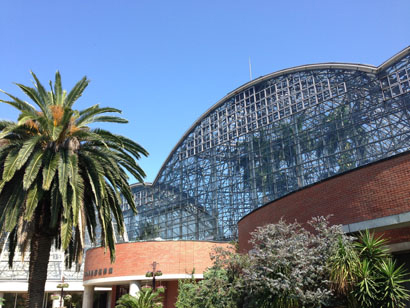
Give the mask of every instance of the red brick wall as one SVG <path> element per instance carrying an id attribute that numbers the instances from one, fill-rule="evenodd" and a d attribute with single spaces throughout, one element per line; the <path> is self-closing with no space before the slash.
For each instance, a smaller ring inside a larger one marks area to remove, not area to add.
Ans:
<path id="1" fill-rule="evenodd" d="M 291 194 L 264 206 L 247 215 L 238 223 L 239 241 L 239 251 L 247 251 L 252 248 L 249 243 L 250 233 L 254 231 L 256 227 L 276 222 L 282 217 L 288 221 L 306 222 L 315 216 L 325 216 L 332 214 L 330 222 L 334 224 L 346 224 L 368 220 L 410 211 L 410 152 L 402 155 L 357 169 L 347 173 L 329 179 Z M 394 232 L 402 234 L 399 230 Z"/>
<path id="2" fill-rule="evenodd" d="M 410 227 L 402 227 L 404 228 L 400 228 L 378 232 L 376 234 L 377 236 L 381 236 L 387 240 L 389 244 L 401 243 L 406 242 L 410 242 Z"/>
<path id="3" fill-rule="evenodd" d="M 196 273 L 201 274 L 208 267 L 212 265 L 210 258 L 210 253 L 214 247 L 226 247 L 231 246 L 227 243 L 220 243 L 200 241 L 149 241 L 145 242 L 124 243 L 116 245 L 116 261 L 112 265 L 110 261 L 109 252 L 104 253 L 104 248 L 94 248 L 87 251 L 85 261 L 84 280 L 111 277 L 138 275 L 144 275 L 147 271 L 152 270 L 151 264 L 155 261 L 158 263 L 157 270 L 161 270 L 165 274 L 182 274 L 191 273 L 194 268 Z M 97 270 L 97 275 L 87 275 L 88 272 Z M 108 273 L 110 268 L 112 268 L 112 274 Z M 106 273 L 104 275 L 104 269 L 106 269 Z M 101 268 L 101 274 L 98 272 Z"/>
<path id="4" fill-rule="evenodd" d="M 178 293 L 178 281 L 168 281 L 167 284 L 166 295 L 167 295 L 165 308 L 175 308 L 175 304 L 177 299 Z"/>

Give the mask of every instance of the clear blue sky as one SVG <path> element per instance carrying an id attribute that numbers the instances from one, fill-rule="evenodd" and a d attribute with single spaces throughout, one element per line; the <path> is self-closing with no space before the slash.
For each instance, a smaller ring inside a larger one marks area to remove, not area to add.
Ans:
<path id="1" fill-rule="evenodd" d="M 80 109 L 96 103 L 121 109 L 130 124 L 105 127 L 136 140 L 150 152 L 150 157 L 139 162 L 147 174 L 147 181 L 153 181 L 167 156 L 184 133 L 200 115 L 226 94 L 249 80 L 248 58 L 251 57 L 254 78 L 288 67 L 317 62 L 351 62 L 378 65 L 410 44 L 410 0 L 400 0 L 246 1 L 236 0 L 176 1 L 121 0 L 73 1 L 40 0 L 36 1 L 4 0 L 0 5 L 0 88 L 23 97 L 12 82 L 29 84 L 32 80 L 29 71 L 33 70 L 46 85 L 58 69 L 62 74 L 64 88 L 71 89 L 75 82 L 86 75 L 93 81 L 76 107 Z M 15 120 L 17 115 L 13 108 L 0 104 L 0 117 Z"/>

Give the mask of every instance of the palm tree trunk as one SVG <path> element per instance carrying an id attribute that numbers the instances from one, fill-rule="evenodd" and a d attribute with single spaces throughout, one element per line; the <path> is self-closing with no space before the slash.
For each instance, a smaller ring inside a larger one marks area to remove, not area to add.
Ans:
<path id="1" fill-rule="evenodd" d="M 30 249 L 29 279 L 28 284 L 28 298 L 26 302 L 26 308 L 42 308 L 45 285 L 47 278 L 47 271 L 51 247 L 53 241 L 58 231 L 56 228 L 50 228 L 50 204 L 46 201 L 44 201 L 36 208 L 34 220 L 34 233 L 31 240 Z"/>
<path id="2" fill-rule="evenodd" d="M 26 304 L 26 308 L 42 308 L 44 293 L 45 285 L 47 277 L 47 270 L 53 237 L 48 234 L 41 232 L 35 232 L 31 240 L 30 255 L 29 273 L 28 290 L 28 298 Z"/>

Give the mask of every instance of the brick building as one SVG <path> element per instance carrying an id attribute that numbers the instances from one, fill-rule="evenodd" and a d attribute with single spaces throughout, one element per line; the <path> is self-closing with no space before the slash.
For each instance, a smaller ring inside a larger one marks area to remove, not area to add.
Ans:
<path id="1" fill-rule="evenodd" d="M 152 272 L 155 263 L 155 271 L 161 271 L 162 275 L 156 277 L 156 286 L 165 287 L 164 300 L 164 307 L 174 308 L 178 291 L 178 280 L 192 278 L 201 279 L 205 270 L 212 265 L 210 255 L 216 247 L 228 248 L 231 244 L 205 241 L 148 241 L 124 243 L 116 245 L 116 262 L 111 264 L 109 253 L 105 253 L 104 248 L 95 248 L 87 250 L 84 272 L 84 286 L 83 307 L 92 307 L 94 299 L 94 287 L 110 287 L 112 292 L 104 292 L 99 294 L 102 307 L 114 307 L 116 302 L 125 293 L 135 294 L 144 285 L 152 286 L 152 278 L 146 276 L 146 272 Z"/>
<path id="2" fill-rule="evenodd" d="M 227 245 L 208 241 L 228 241 L 239 238 L 241 251 L 247 251 L 249 235 L 257 226 L 276 221 L 282 217 L 303 222 L 314 216 L 332 214 L 331 222 L 343 224 L 347 233 L 367 228 L 383 231 L 392 241 L 391 249 L 397 253 L 398 258 L 408 259 L 410 210 L 409 205 L 410 97 L 410 46 L 378 66 L 347 63 L 328 63 L 304 65 L 275 72 L 251 81 L 230 92 L 195 121 L 172 150 L 152 184 L 131 186 L 139 213 L 136 217 L 125 202 L 123 208 L 128 235 L 131 242 L 117 245 L 117 262 L 110 265 L 101 248 L 93 248 L 87 252 L 84 271 L 84 308 L 91 308 L 93 297 L 95 307 L 112 307 L 119 294 L 134 291 L 147 281 L 145 274 L 155 260 L 164 274 L 158 281 L 167 287 L 165 308 L 173 307 L 177 279 L 186 277 L 195 268 L 198 279 L 210 262 L 209 253 L 213 245 Z M 11 271 L 7 266 L 7 254 L 3 252 L 0 256 L 0 292 L 17 299 L 27 288 L 27 262 L 17 263 Z M 54 292 L 63 271 L 63 259 L 57 259 L 58 273 L 49 271 L 50 292 Z M 165 240 L 141 242 L 137 239 L 158 237 Z M 107 287 L 93 295 L 92 289 Z"/>
<path id="3" fill-rule="evenodd" d="M 121 287 L 122 282 L 110 277 L 99 264 L 102 259 L 102 251 L 97 249 L 90 250 L 87 256 L 84 283 L 87 287 L 103 285 L 112 287 L 110 304 L 112 308 L 114 294 L 136 288 L 135 281 L 143 281 L 145 272 L 154 260 L 171 270 L 173 261 L 184 265 L 166 273 L 178 277 L 186 273 L 185 269 L 193 267 L 194 263 L 184 263 L 194 255 L 201 254 L 208 255 L 209 247 L 204 240 L 226 241 L 237 238 L 242 252 L 248 251 L 250 234 L 256 227 L 277 221 L 282 217 L 292 221 L 296 219 L 302 223 L 314 216 L 329 215 L 332 223 L 342 224 L 347 233 L 370 228 L 382 233 L 391 240 L 390 248 L 402 262 L 409 266 L 410 226 L 410 46 L 378 66 L 343 63 L 329 63 L 305 65 L 279 71 L 256 79 L 229 93 L 195 121 L 170 153 L 153 183 L 132 186 L 139 214 L 135 217 L 124 203 L 124 214 L 130 240 L 141 238 L 148 231 L 163 239 L 180 240 L 175 242 L 147 242 L 151 252 L 146 256 L 143 242 L 118 245 L 120 253 L 126 246 L 135 250 L 135 257 L 118 258 L 113 272 L 124 278 L 127 283 Z M 168 289 L 165 308 L 173 307 L 176 287 L 175 280 L 166 280 L 164 274 L 163 281 Z M 192 252 L 180 253 L 180 242 L 197 247 Z M 195 264 L 201 272 L 205 263 Z M 168 245 L 166 254 L 162 253 L 163 245 Z M 138 259 L 142 262 L 144 270 L 140 269 Z"/>

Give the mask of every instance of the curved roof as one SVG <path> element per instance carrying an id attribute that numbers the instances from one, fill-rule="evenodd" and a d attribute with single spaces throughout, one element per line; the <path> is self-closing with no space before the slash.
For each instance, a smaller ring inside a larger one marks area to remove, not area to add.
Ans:
<path id="1" fill-rule="evenodd" d="M 171 151 L 167 158 L 162 165 L 152 185 L 156 184 L 161 174 L 172 157 L 172 156 L 186 138 L 204 118 L 232 97 L 248 88 L 266 80 L 267 80 L 284 75 L 304 71 L 318 70 L 325 69 L 340 69 L 348 71 L 362 71 L 368 73 L 376 74 L 388 67 L 410 52 L 410 45 L 377 67 L 372 65 L 353 63 L 343 63 L 333 62 L 303 65 L 281 70 L 259 77 L 246 83 L 230 92 L 212 106 L 196 120 L 180 139 Z"/>

